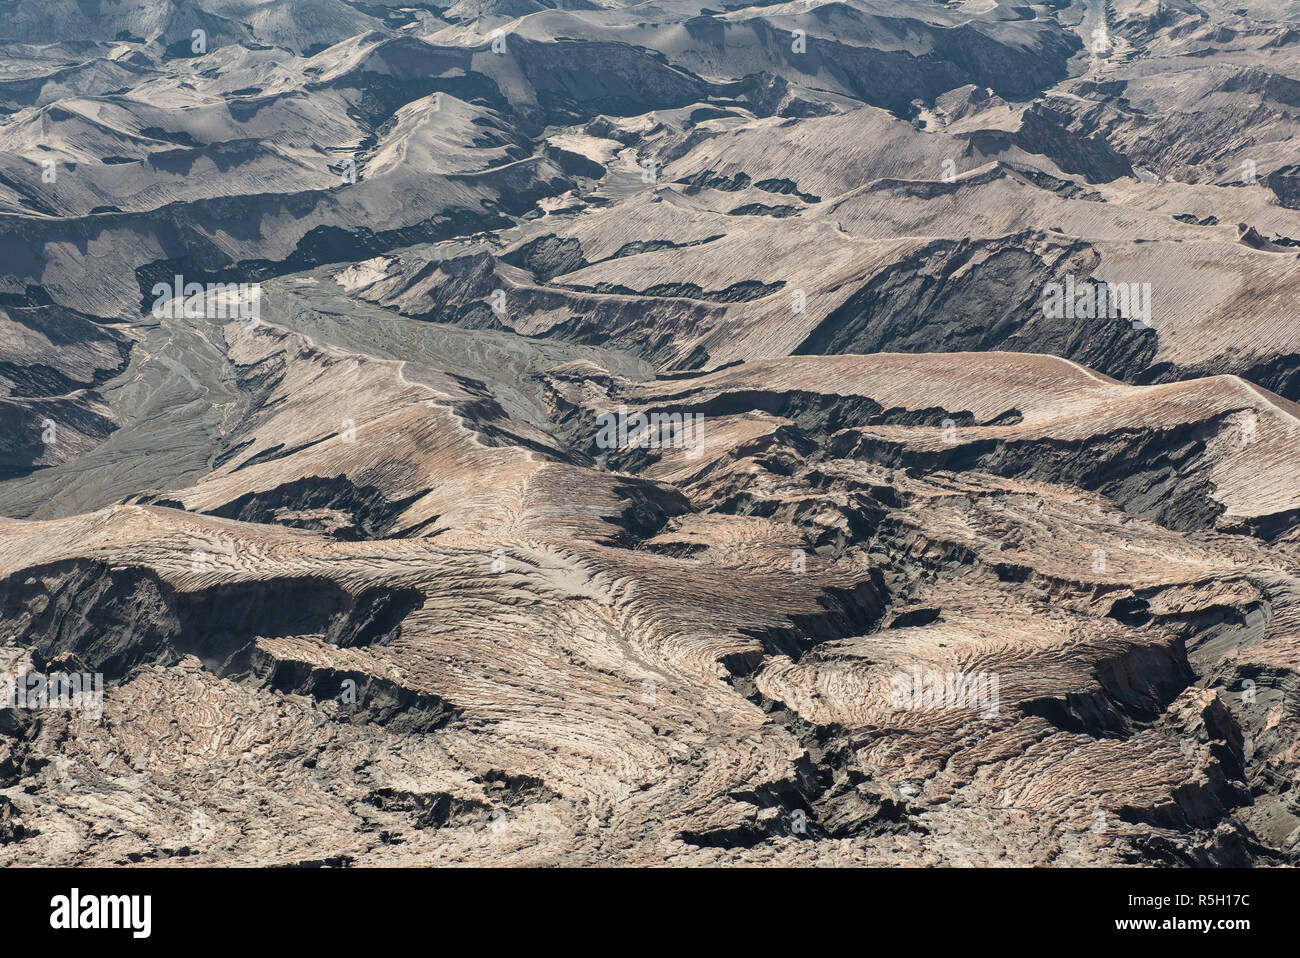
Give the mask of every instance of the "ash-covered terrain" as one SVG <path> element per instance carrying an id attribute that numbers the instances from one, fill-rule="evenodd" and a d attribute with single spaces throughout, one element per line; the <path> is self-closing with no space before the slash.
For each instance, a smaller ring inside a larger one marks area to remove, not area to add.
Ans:
<path id="1" fill-rule="evenodd" d="M 1295 865 L 1300 848 L 1300 0 L 814 0 L 746 5 L 608 0 L 0 0 L 0 865 Z"/>

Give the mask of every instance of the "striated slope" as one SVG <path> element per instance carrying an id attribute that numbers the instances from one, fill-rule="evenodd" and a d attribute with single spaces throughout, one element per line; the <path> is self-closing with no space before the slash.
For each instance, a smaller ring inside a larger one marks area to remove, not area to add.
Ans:
<path id="1" fill-rule="evenodd" d="M 956 378 L 942 356 L 805 357 L 637 385 L 584 361 L 556 370 L 550 384 L 559 436 L 591 436 L 582 414 L 615 404 L 704 412 L 704 449 L 567 450 L 503 415 L 452 378 L 322 348 L 266 325 L 228 328 L 232 361 L 261 382 L 259 410 L 230 430 L 233 453 L 201 482 L 168 494 L 191 511 L 134 504 L 56 520 L 5 523 L 1 569 L 11 657 L 105 674 L 104 722 L 74 713 L 13 727 L 7 742 L 13 809 L 32 839 L 3 846 L 10 861 L 122 861 L 161 856 L 225 862 L 610 862 L 683 861 L 956 862 L 1284 861 L 1300 822 L 1279 785 L 1294 776 L 1295 717 L 1275 703 L 1296 680 L 1286 664 L 1298 555 L 1281 512 L 1295 501 L 1294 473 L 1268 464 L 1297 428 L 1294 406 L 1228 378 L 1135 389 L 1054 358 L 996 353 Z M 1166 482 L 1195 499 L 1203 472 L 1215 474 L 1211 502 L 1242 526 L 1271 516 L 1270 548 L 1251 536 L 1190 532 L 1186 517 L 1134 518 L 1118 510 L 1138 470 L 1130 454 L 1166 430 L 1228 420 L 1249 408 L 1260 420 L 1249 455 L 1264 492 L 1249 509 L 1230 479 L 1234 453 L 1214 445 L 1166 467 Z M 937 711 L 897 702 L 898 677 L 919 671 L 997 676 L 997 702 Z M 1101 495 L 1042 449 L 1070 421 L 1081 440 L 1109 442 L 1115 494 Z M 1020 470 L 972 453 L 992 437 L 1035 451 Z M 355 542 L 380 498 L 397 514 Z M 353 442 L 328 433 L 346 408 L 357 423 Z M 255 494 L 236 510 L 227 497 L 239 475 Z M 954 446 L 940 437 L 947 416 L 962 417 Z M 59 739 L 59 764 L 31 761 Z M 448 487 L 452 461 L 474 489 Z M 276 768 L 271 801 L 251 803 Z M 331 490 L 330 504 L 285 492 Z M 1260 688 L 1252 704 L 1241 703 L 1245 676 Z"/>

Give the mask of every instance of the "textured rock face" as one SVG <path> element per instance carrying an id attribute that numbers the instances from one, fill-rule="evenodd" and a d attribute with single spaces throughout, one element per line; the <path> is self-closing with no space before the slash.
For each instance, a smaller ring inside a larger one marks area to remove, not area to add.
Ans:
<path id="1" fill-rule="evenodd" d="M 1300 33 L 1265 2 L 846 3 L 710 11 L 689 5 L 459 3 L 445 9 L 372 3 L 15 2 L 0 33 L 0 685 L 0 862 L 7 864 L 518 864 L 1295 865 L 1300 853 L 1300 561 L 1300 215 L 1294 210 Z"/>

